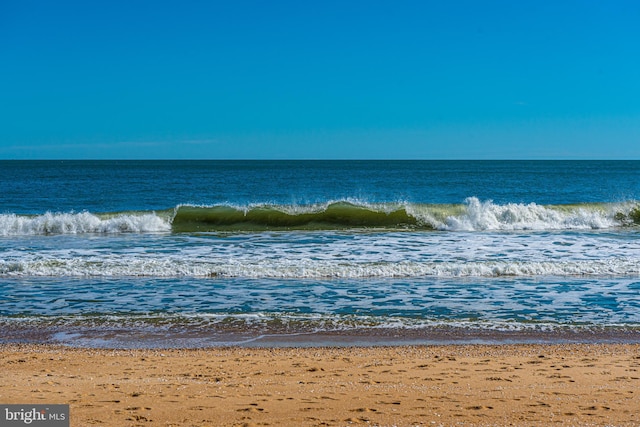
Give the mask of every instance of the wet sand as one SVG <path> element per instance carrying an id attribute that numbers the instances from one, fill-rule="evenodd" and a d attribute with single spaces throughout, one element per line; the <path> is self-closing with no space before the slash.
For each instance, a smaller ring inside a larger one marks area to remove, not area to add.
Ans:
<path id="1" fill-rule="evenodd" d="M 71 426 L 341 426 L 356 425 L 399 426 L 575 426 L 640 426 L 640 344 L 608 344 L 528 345 L 471 345 L 321 348 L 232 348 L 149 350 L 107 350 L 31 345 L 0 345 L 0 403 L 64 403 L 70 405 Z"/>

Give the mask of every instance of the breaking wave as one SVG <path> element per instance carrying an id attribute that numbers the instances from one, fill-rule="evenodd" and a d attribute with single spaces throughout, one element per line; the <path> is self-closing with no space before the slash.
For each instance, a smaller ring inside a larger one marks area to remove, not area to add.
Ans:
<path id="1" fill-rule="evenodd" d="M 133 214 L 116 214 L 99 216 L 88 212 L 80 213 L 47 213 L 35 216 L 22 216 L 14 214 L 6 214 L 0 215 L 0 236 L 33 235 L 61 234 L 112 233 L 133 233 L 164 232 L 172 230 L 170 222 L 153 213 Z"/>
<path id="2" fill-rule="evenodd" d="M 10 213 L 0 215 L 0 236 L 56 234 L 186 232 L 295 230 L 332 230 L 355 229 L 470 231 L 529 230 L 562 230 L 603 229 L 636 225 L 640 224 L 640 205 L 636 202 L 553 205 L 523 204 L 519 203 L 497 204 L 472 197 L 459 204 L 373 203 L 345 200 L 309 205 L 281 205 L 259 204 L 244 206 L 224 204 L 209 206 L 179 205 L 174 208 L 156 212 L 132 212 L 97 214 L 88 212 L 76 213 L 49 213 L 27 216 Z"/>

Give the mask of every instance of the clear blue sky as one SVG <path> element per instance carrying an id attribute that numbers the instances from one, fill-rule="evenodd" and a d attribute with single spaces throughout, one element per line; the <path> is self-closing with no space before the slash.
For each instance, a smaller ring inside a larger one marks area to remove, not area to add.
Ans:
<path id="1" fill-rule="evenodd" d="M 0 158 L 293 158 L 395 158 L 450 159 L 551 158 L 640 159 L 640 1 L 455 1 L 241 1 L 49 1 L 7 0 L 0 2 Z"/>

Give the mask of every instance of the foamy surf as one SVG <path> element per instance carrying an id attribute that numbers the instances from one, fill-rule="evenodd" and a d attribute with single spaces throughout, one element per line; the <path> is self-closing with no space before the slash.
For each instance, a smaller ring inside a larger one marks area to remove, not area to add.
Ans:
<path id="1" fill-rule="evenodd" d="M 0 261 L 0 276 L 11 277 L 175 277 L 209 278 L 330 279 L 412 278 L 533 277 L 627 277 L 640 275 L 640 258 L 627 258 L 586 261 L 496 261 L 400 262 L 388 262 L 362 263 L 352 262 L 334 263 L 310 260 L 268 260 L 259 262 L 243 260 L 222 260 L 213 263 L 203 259 L 192 261 L 170 257 L 150 259 L 128 255 L 128 256 L 97 259 L 91 257 L 85 258 L 9 261 Z"/>
<path id="2" fill-rule="evenodd" d="M 126 233 L 142 233 L 167 232 L 171 230 L 171 223 L 153 213 L 147 213 L 138 215 L 132 214 L 115 214 L 103 217 L 87 212 L 80 213 L 46 213 L 42 215 L 30 216 L 21 216 L 14 214 L 6 214 L 0 215 L 0 236 L 40 235 L 61 234 L 81 234 L 94 233 L 103 234 Z"/>
<path id="3" fill-rule="evenodd" d="M 501 205 L 488 201 L 482 202 L 474 197 L 466 199 L 464 213 L 458 216 L 449 216 L 441 223 L 436 225 L 437 229 L 457 231 L 486 231 L 507 230 L 511 231 L 528 230 L 566 230 L 605 229 L 634 224 L 634 215 L 638 216 L 638 207 L 633 203 L 554 206 L 543 206 L 535 203 L 523 204 L 512 203 Z"/>

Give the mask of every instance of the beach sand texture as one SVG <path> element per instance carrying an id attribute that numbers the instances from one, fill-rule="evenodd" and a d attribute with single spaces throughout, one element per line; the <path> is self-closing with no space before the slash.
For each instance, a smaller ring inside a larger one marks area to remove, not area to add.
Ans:
<path id="1" fill-rule="evenodd" d="M 70 403 L 71 426 L 337 426 L 360 425 L 393 426 L 548 426 L 640 426 L 640 345 L 586 345 L 479 345 L 445 346 L 325 348 L 220 348 L 189 350 L 102 350 L 23 345 L 0 345 L 0 403 Z"/>

